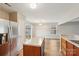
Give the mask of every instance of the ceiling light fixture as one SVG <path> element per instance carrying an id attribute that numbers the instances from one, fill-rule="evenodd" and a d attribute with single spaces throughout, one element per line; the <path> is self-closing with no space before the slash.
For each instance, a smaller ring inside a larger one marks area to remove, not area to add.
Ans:
<path id="1" fill-rule="evenodd" d="M 43 24 L 40 23 L 39 25 L 41 26 Z"/>
<path id="2" fill-rule="evenodd" d="M 35 9 L 37 7 L 36 3 L 31 3 L 30 6 L 30 8 Z"/>

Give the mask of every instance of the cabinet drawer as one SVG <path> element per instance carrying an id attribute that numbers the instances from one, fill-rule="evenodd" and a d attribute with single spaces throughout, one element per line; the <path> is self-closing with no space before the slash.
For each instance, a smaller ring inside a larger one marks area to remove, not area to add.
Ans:
<path id="1" fill-rule="evenodd" d="M 5 56 L 8 52 L 8 43 L 6 43 L 1 46 L 0 47 L 0 56 Z"/>

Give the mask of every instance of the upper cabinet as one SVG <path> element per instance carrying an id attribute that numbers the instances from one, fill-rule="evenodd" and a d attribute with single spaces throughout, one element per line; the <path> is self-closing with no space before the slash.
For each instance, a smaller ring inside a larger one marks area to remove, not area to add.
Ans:
<path id="1" fill-rule="evenodd" d="M 17 22 L 17 12 L 12 11 L 14 12 L 8 12 L 3 9 L 0 9 L 0 19 L 4 19 L 3 20 L 5 19 L 6 21 L 9 20 L 15 22 Z"/>
<path id="2" fill-rule="evenodd" d="M 9 19 L 9 13 L 1 9 L 0 10 L 0 19 L 10 20 Z"/>
<path id="3" fill-rule="evenodd" d="M 17 12 L 13 12 L 9 13 L 9 20 L 15 22 L 17 22 Z"/>

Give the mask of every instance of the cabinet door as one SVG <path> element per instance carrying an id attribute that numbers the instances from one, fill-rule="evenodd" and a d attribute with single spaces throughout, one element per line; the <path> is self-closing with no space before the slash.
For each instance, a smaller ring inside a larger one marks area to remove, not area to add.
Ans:
<path id="1" fill-rule="evenodd" d="M 75 53 L 77 53 L 76 49 L 78 48 L 74 45 L 73 51 L 73 55 L 76 56 L 77 54 Z"/>
<path id="2" fill-rule="evenodd" d="M 17 22 L 17 12 L 13 12 L 9 14 L 9 20 L 15 22 Z"/>
<path id="3" fill-rule="evenodd" d="M 79 56 L 79 48 L 74 45 L 74 56 Z"/>
<path id="4" fill-rule="evenodd" d="M 67 49 L 66 44 L 66 40 L 62 38 L 61 39 L 61 51 L 63 55 L 66 55 L 66 47 Z"/>
<path id="5" fill-rule="evenodd" d="M 61 39 L 61 47 L 65 49 L 66 51 L 66 40 L 62 38 Z"/>
<path id="6" fill-rule="evenodd" d="M 33 56 L 41 56 L 41 47 L 37 47 L 33 46 L 33 50 L 32 53 L 33 51 Z"/>
<path id="7" fill-rule="evenodd" d="M 79 48 L 77 46 L 76 51 L 76 56 L 79 56 Z"/>
<path id="8" fill-rule="evenodd" d="M 23 55 L 26 56 L 33 56 L 33 50 L 32 46 L 27 45 L 23 45 Z"/>
<path id="9" fill-rule="evenodd" d="M 69 42 L 67 42 L 67 51 L 66 49 L 67 56 L 73 56 L 73 44 L 72 44 Z"/>
<path id="10" fill-rule="evenodd" d="M 0 56 L 4 56 L 7 55 L 8 51 L 8 43 L 6 43 L 1 46 L 0 47 Z"/>

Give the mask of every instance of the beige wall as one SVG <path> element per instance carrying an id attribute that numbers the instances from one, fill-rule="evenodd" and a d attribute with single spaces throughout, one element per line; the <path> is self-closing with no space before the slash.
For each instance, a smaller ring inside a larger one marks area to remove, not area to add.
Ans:
<path id="1" fill-rule="evenodd" d="M 9 19 L 9 13 L 1 9 L 0 10 L 0 18 L 5 19 Z"/>

